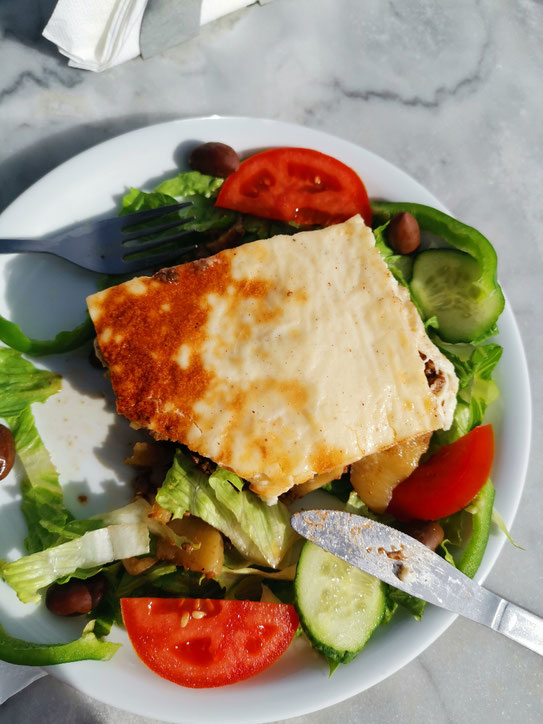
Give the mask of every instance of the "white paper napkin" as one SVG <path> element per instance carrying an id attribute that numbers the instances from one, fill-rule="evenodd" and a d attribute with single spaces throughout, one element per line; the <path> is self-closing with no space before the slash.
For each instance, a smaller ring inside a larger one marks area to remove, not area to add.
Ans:
<path id="1" fill-rule="evenodd" d="M 139 31 L 147 0 L 63 0 L 59 0 L 47 25 L 43 32 L 44 37 L 56 44 L 60 52 L 68 57 L 70 66 L 95 71 L 101 71 L 135 57 L 139 54 Z"/>
<path id="2" fill-rule="evenodd" d="M 16 666 L 0 661 L 0 705 L 5 702 L 8 698 L 14 695 L 36 680 L 46 675 L 45 671 L 38 667 Z"/>
<path id="3" fill-rule="evenodd" d="M 97 72 L 103 71 L 140 55 L 139 35 L 143 16 L 148 0 L 68 0 L 59 0 L 48 23 L 43 32 L 44 37 L 56 44 L 60 53 L 68 57 L 70 66 Z M 256 2 L 258 0 L 202 0 L 200 12 L 200 26 L 205 24 Z"/>

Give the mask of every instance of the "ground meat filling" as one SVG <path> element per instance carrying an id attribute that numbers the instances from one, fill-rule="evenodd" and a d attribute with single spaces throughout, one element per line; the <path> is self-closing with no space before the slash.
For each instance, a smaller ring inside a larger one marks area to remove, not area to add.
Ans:
<path id="1" fill-rule="evenodd" d="M 441 390 L 445 383 L 445 378 L 443 373 L 441 370 L 437 370 L 433 361 L 426 356 L 423 352 L 419 352 L 420 357 L 425 363 L 425 374 L 429 386 L 433 393 L 436 394 Z"/>

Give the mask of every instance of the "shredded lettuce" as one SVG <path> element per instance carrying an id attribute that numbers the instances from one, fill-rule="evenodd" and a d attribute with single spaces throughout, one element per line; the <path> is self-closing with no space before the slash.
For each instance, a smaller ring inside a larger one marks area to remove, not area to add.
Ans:
<path id="1" fill-rule="evenodd" d="M 0 575 L 17 593 L 20 600 L 24 602 L 39 602 L 40 598 L 38 592 L 46 586 L 78 569 L 89 569 L 117 560 L 149 553 L 149 532 L 145 523 L 130 523 L 110 526 L 89 532 L 78 538 L 19 559 L 10 563 L 0 563 Z"/>
<path id="2" fill-rule="evenodd" d="M 254 493 L 242 489 L 243 483 L 235 474 L 220 468 L 210 476 L 203 473 L 191 459 L 179 449 L 164 482 L 157 494 L 157 503 L 171 512 L 175 518 L 181 518 L 186 511 L 199 517 L 223 533 L 242 554 L 252 562 L 276 568 L 296 537 L 290 525 L 288 509 L 281 503 L 268 505 Z"/>
<path id="3" fill-rule="evenodd" d="M 506 537 L 511 544 L 518 549 L 524 551 L 525 549 L 514 541 L 507 527 L 503 518 L 499 512 L 494 508 L 492 511 L 492 522 Z"/>

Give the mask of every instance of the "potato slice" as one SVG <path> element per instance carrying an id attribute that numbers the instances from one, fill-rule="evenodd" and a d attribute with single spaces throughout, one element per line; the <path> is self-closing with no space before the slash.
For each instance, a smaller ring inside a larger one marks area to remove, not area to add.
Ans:
<path id="1" fill-rule="evenodd" d="M 428 449 L 431 433 L 408 439 L 375 454 L 369 455 L 352 464 L 350 476 L 351 484 L 359 496 L 370 509 L 378 513 L 384 513 L 391 499 L 394 488 L 411 474 L 418 465 L 421 455 Z"/>
<path id="2" fill-rule="evenodd" d="M 194 548 L 187 543 L 181 548 L 168 540 L 162 538 L 158 540 L 156 552 L 157 558 L 169 561 L 188 570 L 200 572 L 210 577 L 218 577 L 222 572 L 224 557 L 224 549 L 223 540 L 220 532 L 197 517 L 189 516 L 171 521 L 168 525 L 176 535 L 185 537 L 196 544 L 200 544 L 200 548 Z"/>
<path id="3" fill-rule="evenodd" d="M 159 560 L 155 557 L 147 557 L 141 558 L 135 557 L 132 557 L 121 560 L 126 571 L 132 576 L 137 576 L 143 573 L 154 565 Z"/>
<path id="4" fill-rule="evenodd" d="M 283 495 L 281 499 L 284 502 L 288 504 L 302 497 L 334 480 L 341 478 L 346 469 L 345 466 L 340 466 L 328 472 L 317 475 L 308 481 L 304 483 L 296 485 Z"/>

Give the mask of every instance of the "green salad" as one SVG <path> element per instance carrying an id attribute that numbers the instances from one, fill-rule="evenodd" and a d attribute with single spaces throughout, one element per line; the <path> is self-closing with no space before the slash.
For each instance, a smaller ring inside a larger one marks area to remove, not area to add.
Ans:
<path id="1" fill-rule="evenodd" d="M 110 660 L 120 645 L 106 640 L 114 624 L 122 625 L 121 600 L 131 598 L 260 601 L 293 605 L 300 620 L 299 633 L 326 658 L 332 672 L 358 655 L 378 626 L 386 626 L 399 609 L 419 620 L 426 604 L 375 579 L 303 541 L 291 530 L 289 509 L 298 496 L 289 491 L 270 505 L 235 473 L 173 441 L 137 442 L 126 475 L 137 478 L 132 502 L 89 519 L 77 519 L 65 505 L 58 473 L 34 423 L 33 407 L 59 392 L 63 383 L 59 375 L 39 368 L 40 355 L 67 355 L 86 344 L 91 352 L 95 329 L 88 315 L 74 330 L 61 332 L 52 340 L 32 340 L 14 323 L 0 316 L 0 414 L 6 430 L 0 437 L 0 472 L 4 478 L 13 463 L 10 442 L 20 464 L 16 469 L 22 498 L 21 509 L 28 529 L 24 544 L 26 554 L 15 561 L 0 561 L 0 576 L 26 605 L 44 603 L 54 614 L 83 616 L 84 626 L 80 639 L 67 644 L 39 644 L 13 638 L 0 626 L 0 659 L 16 664 L 43 666 L 87 659 Z M 355 476 L 350 465 L 319 485 L 308 486 L 304 506 L 312 507 L 313 487 L 319 487 L 319 504 L 365 515 L 402 529 L 427 544 L 472 578 L 483 557 L 493 516 L 494 489 L 489 478 L 493 440 L 490 426 L 484 424 L 487 408 L 500 394 L 492 376 L 503 349 L 492 340 L 505 302 L 496 275 L 497 257 L 489 241 L 476 230 L 435 209 L 415 203 L 366 201 L 359 187 L 338 161 L 312 151 L 301 161 L 295 149 L 280 149 L 284 155 L 254 160 L 262 179 L 276 173 L 276 196 L 251 176 L 253 187 L 245 193 L 251 169 L 228 158 L 222 165 L 202 154 L 193 156 L 193 171 L 182 172 L 149 191 L 131 188 L 121 202 L 120 214 L 166 206 L 187 198 L 193 205 L 170 214 L 188 234 L 179 242 L 166 241 L 166 248 L 176 250 L 180 264 L 250 242 L 307 229 L 316 230 L 361 213 L 371 224 L 377 247 L 390 272 L 416 308 L 430 340 L 452 364 L 459 385 L 450 429 L 436 431 L 412 450 L 414 463 L 386 489 L 382 506 L 366 495 L 368 475 L 379 486 L 379 477 L 399 464 L 394 450 Z M 319 169 L 310 183 L 327 185 L 329 195 L 321 205 L 311 206 L 318 194 L 304 186 L 312 153 Z M 431 500 L 422 492 L 436 468 L 440 473 L 440 488 Z M 127 279 L 115 276 L 99 279 L 99 290 L 114 286 Z M 425 373 L 431 386 L 439 375 L 427 363 Z M 199 243 L 197 255 L 182 249 Z M 286 195 L 295 200 L 293 208 L 281 201 Z M 102 374 L 89 366 L 89 376 Z M 472 471 L 476 455 L 478 476 Z"/>

